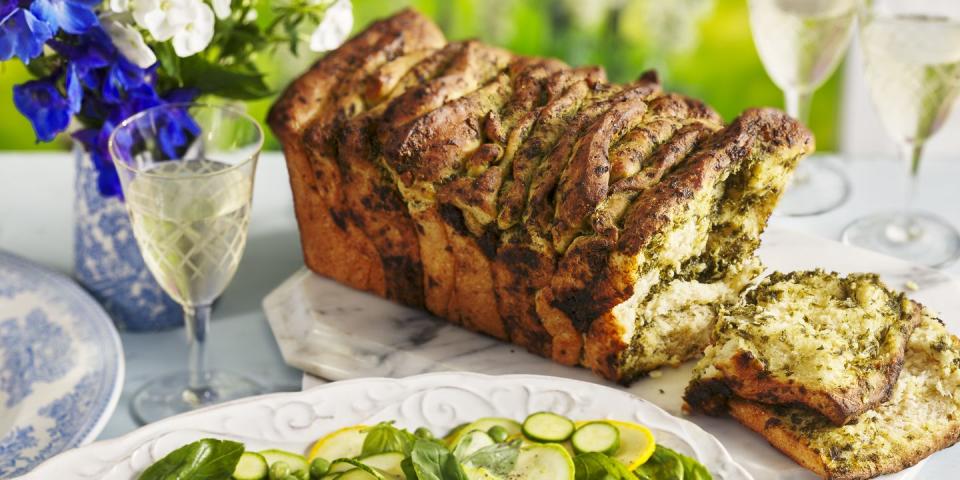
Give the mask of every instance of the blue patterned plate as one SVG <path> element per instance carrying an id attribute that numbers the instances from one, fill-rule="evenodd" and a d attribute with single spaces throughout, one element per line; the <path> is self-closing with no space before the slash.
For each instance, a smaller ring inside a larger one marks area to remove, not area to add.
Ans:
<path id="1" fill-rule="evenodd" d="M 9 478 L 24 474 L 46 459 L 60 452 L 92 441 L 104 427 L 117 403 L 123 384 L 124 361 L 119 337 L 109 317 L 93 299 L 70 279 L 12 255 L 0 252 L 0 384 L 0 478 Z"/>

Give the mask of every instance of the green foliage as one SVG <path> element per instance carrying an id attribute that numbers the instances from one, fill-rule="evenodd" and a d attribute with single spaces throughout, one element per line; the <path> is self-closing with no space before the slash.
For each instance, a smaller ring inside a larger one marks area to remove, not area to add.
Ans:
<path id="1" fill-rule="evenodd" d="M 370 428 L 363 442 L 361 457 L 365 457 L 382 453 L 397 452 L 409 455 L 412 448 L 417 439 L 414 435 L 407 431 L 394 427 L 390 422 L 384 422 Z"/>
<path id="2" fill-rule="evenodd" d="M 575 480 L 637 480 L 637 477 L 631 472 L 620 462 L 604 454 L 595 452 L 579 454 L 574 458 L 575 474 Z"/>
<path id="3" fill-rule="evenodd" d="M 408 458 L 404 459 L 402 467 L 407 480 L 469 480 L 458 460 L 447 448 L 440 444 L 429 440 L 418 439 L 414 444 Z"/>
<path id="4" fill-rule="evenodd" d="M 278 38 L 278 30 L 285 36 L 280 36 L 291 52 L 296 55 L 300 51 L 299 47 L 302 42 L 306 41 L 305 34 L 307 30 L 306 25 L 316 25 L 322 20 L 324 12 L 333 4 L 333 0 L 320 1 L 302 0 L 293 0 L 288 3 L 277 5 L 276 10 L 276 16 L 265 30 L 270 38 Z"/>
<path id="5" fill-rule="evenodd" d="M 139 476 L 139 480 L 223 480 L 231 477 L 244 450 L 244 446 L 240 443 L 230 441 L 211 439 L 207 438 L 191 443 L 179 448 L 152 465 Z"/>
<path id="6" fill-rule="evenodd" d="M 521 440 L 515 440 L 511 442 L 497 443 L 484 447 L 461 459 L 462 463 L 471 465 L 475 467 L 482 468 L 494 474 L 502 477 L 506 477 L 508 473 L 512 471 L 519 457 Z"/>
<path id="7" fill-rule="evenodd" d="M 695 460 L 671 449 L 658 444 L 652 456 L 642 465 L 635 470 L 636 477 L 640 480 L 710 480 L 712 477 L 705 467 Z"/>

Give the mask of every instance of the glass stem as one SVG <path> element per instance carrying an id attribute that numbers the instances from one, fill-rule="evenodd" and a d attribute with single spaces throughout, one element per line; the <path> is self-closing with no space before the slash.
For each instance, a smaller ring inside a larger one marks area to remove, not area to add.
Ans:
<path id="1" fill-rule="evenodd" d="M 900 214 L 893 217 L 885 229 L 885 234 L 888 241 L 897 244 L 905 244 L 915 241 L 923 235 L 918 223 L 914 222 L 910 211 L 913 205 L 917 189 L 919 166 L 923 144 L 914 142 L 904 142 L 900 145 L 902 161 L 907 165 L 908 173 L 904 186 L 904 198 Z"/>
<path id="2" fill-rule="evenodd" d="M 206 363 L 206 343 L 211 311 L 211 305 L 203 305 L 194 307 L 184 307 L 185 315 L 185 327 L 189 348 L 189 388 L 195 393 L 203 392 L 207 388 Z"/>
<path id="3" fill-rule="evenodd" d="M 910 209 L 912 208 L 917 190 L 918 176 L 923 147 L 923 144 L 918 142 L 903 142 L 900 147 L 901 149 L 900 155 L 902 160 L 906 165 L 908 169 L 908 174 L 905 186 L 904 194 L 903 213 L 906 218 Z"/>
<path id="4" fill-rule="evenodd" d="M 812 99 L 812 92 L 802 92 L 797 89 L 784 89 L 785 107 L 787 114 L 796 119 L 805 125 L 808 125 L 809 116 Z M 798 186 L 810 183 L 812 171 L 806 167 L 807 162 L 801 162 L 799 166 L 794 172 L 791 178 L 791 184 Z"/>
<path id="5" fill-rule="evenodd" d="M 805 125 L 809 125 L 809 118 L 813 94 L 813 92 L 804 92 L 794 89 L 784 90 L 786 112 L 792 117 L 796 119 Z"/>

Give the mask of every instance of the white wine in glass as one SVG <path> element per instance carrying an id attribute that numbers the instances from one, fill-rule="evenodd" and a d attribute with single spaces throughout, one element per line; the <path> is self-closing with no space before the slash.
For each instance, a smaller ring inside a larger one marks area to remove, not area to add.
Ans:
<path id="1" fill-rule="evenodd" d="M 205 350 L 212 304 L 228 285 L 236 272 L 246 241 L 256 164 L 263 142 L 263 133 L 258 123 L 246 114 L 229 108 L 192 104 L 169 104 L 145 110 L 122 122 L 110 136 L 110 151 L 117 168 L 134 234 L 148 268 L 166 293 L 183 306 L 186 331 L 190 347 L 188 370 L 149 381 L 132 399 L 132 409 L 139 422 L 147 423 L 203 406 L 262 393 L 262 386 L 236 373 L 207 369 Z"/>
<path id="2" fill-rule="evenodd" d="M 960 237 L 954 227 L 936 215 L 913 211 L 912 206 L 924 143 L 939 130 L 949 115 L 960 92 L 960 7 L 954 2 L 940 1 L 904 0 L 900 1 L 877 1 L 865 4 L 861 17 L 860 37 L 864 55 L 866 75 L 874 103 L 884 126 L 900 147 L 902 159 L 908 168 L 904 207 L 899 211 L 877 214 L 858 220 L 845 229 L 843 236 L 845 242 L 930 266 L 940 266 L 955 260 L 960 254 Z"/>
<path id="3" fill-rule="evenodd" d="M 186 162 L 166 162 L 147 170 L 131 182 L 125 199 L 134 233 L 147 266 L 171 297 L 182 305 L 210 305 L 230 282 L 237 268 L 245 245 L 252 185 L 241 171 L 227 171 L 231 165 L 211 160 L 200 159 Z"/>
<path id="4" fill-rule="evenodd" d="M 749 0 L 751 30 L 758 53 L 769 76 L 784 93 L 787 113 L 803 123 L 808 123 L 812 93 L 823 84 L 836 69 L 849 45 L 856 19 L 857 7 L 856 0 Z M 819 158 L 811 157 L 801 162 L 776 210 L 780 213 L 792 216 L 816 215 L 833 209 L 845 202 L 850 190 L 849 182 L 843 173 Z"/>

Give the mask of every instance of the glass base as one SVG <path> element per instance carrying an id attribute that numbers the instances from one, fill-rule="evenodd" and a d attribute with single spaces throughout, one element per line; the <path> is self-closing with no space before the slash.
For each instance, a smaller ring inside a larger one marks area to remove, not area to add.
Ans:
<path id="1" fill-rule="evenodd" d="M 131 405 L 132 412 L 136 420 L 141 424 L 151 423 L 164 418 L 219 403 L 260 394 L 266 392 L 261 385 L 239 374 L 221 371 L 208 371 L 205 376 L 205 388 L 196 390 L 189 388 L 189 373 L 185 371 L 151 380 L 134 395 Z"/>
<path id="2" fill-rule="evenodd" d="M 776 208 L 776 213 L 792 217 L 818 215 L 832 210 L 843 204 L 847 199 L 850 193 L 850 183 L 846 174 L 830 164 L 824 159 L 812 157 L 801 161 L 794 172 L 788 185 Z"/>
<path id="3" fill-rule="evenodd" d="M 952 225 L 935 215 L 917 212 L 906 213 L 884 213 L 872 215 L 858 220 L 847 226 L 843 232 L 842 239 L 844 243 L 868 249 L 920 264 L 932 267 L 943 266 L 952 262 L 960 256 L 960 235 Z"/>

